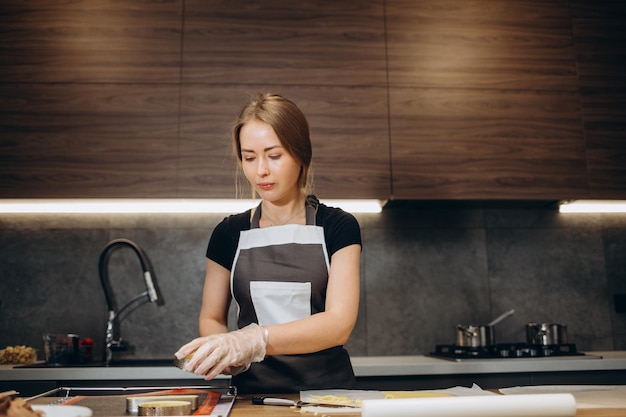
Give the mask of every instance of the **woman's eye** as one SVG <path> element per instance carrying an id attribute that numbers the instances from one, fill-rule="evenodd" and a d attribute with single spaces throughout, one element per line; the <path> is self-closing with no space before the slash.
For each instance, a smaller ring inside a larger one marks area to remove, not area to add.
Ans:
<path id="1" fill-rule="evenodd" d="M 269 155 L 269 158 L 273 160 L 277 160 L 280 159 L 281 155 L 280 154 L 277 154 L 273 155 Z"/>
<path id="2" fill-rule="evenodd" d="M 243 159 L 244 161 L 249 162 L 254 161 L 255 158 L 252 156 L 244 156 Z"/>

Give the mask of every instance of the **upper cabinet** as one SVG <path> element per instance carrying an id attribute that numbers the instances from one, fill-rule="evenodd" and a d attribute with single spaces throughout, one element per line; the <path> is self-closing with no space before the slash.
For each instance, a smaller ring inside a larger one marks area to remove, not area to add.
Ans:
<path id="1" fill-rule="evenodd" d="M 467 1 L 439 0 L 246 1 L 178 0 L 78 0 L 70 2 L 29 1 L 0 4 L 3 39 L 0 49 L 0 198 L 59 197 L 139 197 L 226 198 L 248 195 L 248 185 L 239 183 L 229 130 L 241 107 L 257 91 L 272 91 L 294 100 L 308 117 L 312 131 L 315 192 L 322 198 L 467 199 L 523 199 L 626 198 L 625 82 L 626 6 L 614 1 L 554 0 Z"/>
<path id="2" fill-rule="evenodd" d="M 430 1 L 405 0 L 387 3 L 390 106 L 393 194 L 399 199 L 555 199 L 588 196 L 584 138 L 581 120 L 575 59 L 567 0 L 544 2 L 530 0 L 461 2 L 452 0 Z"/>
<path id="3" fill-rule="evenodd" d="M 3 37 L 0 53 L 1 124 L 0 137 L 0 197 L 235 197 L 238 190 L 229 131 L 240 109 L 256 91 L 270 91 L 285 95 L 300 106 L 310 121 L 313 142 L 315 191 L 323 198 L 361 197 L 388 198 L 390 191 L 389 152 L 383 2 L 357 0 L 336 2 L 242 1 L 145 1 L 86 0 L 70 2 L 6 2 L 0 8 Z"/>
<path id="4" fill-rule="evenodd" d="M 626 1 L 600 0 L 593 1 L 579 0 L 570 0 L 574 41 L 578 67 L 582 116 L 586 141 L 586 153 L 588 169 L 590 197 L 598 199 L 603 198 L 626 199 Z"/>
<path id="5" fill-rule="evenodd" d="M 304 1 L 300 2 L 274 1 L 251 2 L 246 0 L 223 2 L 188 0 L 185 6 L 184 42 L 182 69 L 179 189 L 182 195 L 199 197 L 210 195 L 234 197 L 234 174 L 230 128 L 240 109 L 255 92 L 269 91 L 283 95 L 294 101 L 306 115 L 310 125 L 313 148 L 314 190 L 322 198 L 388 198 L 390 191 L 389 152 L 385 53 L 384 10 L 382 1 Z M 250 187 L 244 186 L 246 196 Z"/>
<path id="6" fill-rule="evenodd" d="M 176 197 L 178 113 L 182 9 L 182 1 L 142 1 L 88 0 L 65 2 L 35 1 L 25 2 L 1 2 L 0 23 L 3 29 L 0 52 L 0 197 Z"/>

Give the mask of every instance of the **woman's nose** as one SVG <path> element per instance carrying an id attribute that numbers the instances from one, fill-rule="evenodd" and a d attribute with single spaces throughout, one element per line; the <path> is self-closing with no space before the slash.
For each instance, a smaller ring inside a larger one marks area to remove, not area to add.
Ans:
<path id="1" fill-rule="evenodd" d="M 260 176 L 264 176 L 268 175 L 269 171 L 269 166 L 267 162 L 264 158 L 259 158 L 259 162 L 257 167 L 258 173 Z"/>

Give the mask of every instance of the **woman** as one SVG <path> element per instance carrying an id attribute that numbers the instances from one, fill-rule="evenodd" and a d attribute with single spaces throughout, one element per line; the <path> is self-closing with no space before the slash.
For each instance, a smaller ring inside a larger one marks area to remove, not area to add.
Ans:
<path id="1" fill-rule="evenodd" d="M 355 381 L 348 354 L 342 346 L 347 341 L 356 322 L 359 299 L 359 275 L 361 244 L 360 228 L 355 218 L 342 210 L 325 206 L 312 196 L 307 196 L 312 153 L 307 119 L 292 101 L 277 95 L 261 94 L 244 107 L 233 129 L 233 145 L 244 175 L 262 201 L 256 208 L 224 219 L 214 230 L 207 249 L 206 274 L 199 323 L 200 337 L 181 347 L 175 355 L 180 359 L 193 354 L 185 368 L 210 380 L 220 373 L 233 375 L 233 383 L 242 393 L 295 392 L 307 389 L 350 388 Z M 227 332 L 227 317 L 232 294 L 238 308 L 238 331 Z"/>

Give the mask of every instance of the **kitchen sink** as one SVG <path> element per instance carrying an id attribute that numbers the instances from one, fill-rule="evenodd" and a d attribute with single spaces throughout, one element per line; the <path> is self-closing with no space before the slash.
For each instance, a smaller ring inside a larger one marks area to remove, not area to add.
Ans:
<path id="1" fill-rule="evenodd" d="M 16 367 L 23 368 L 58 368 L 81 367 L 165 367 L 174 366 L 174 358 L 170 359 L 124 359 L 116 360 L 108 364 L 101 362 L 92 362 L 76 364 L 57 364 L 39 363 L 27 365 L 21 365 Z"/>

